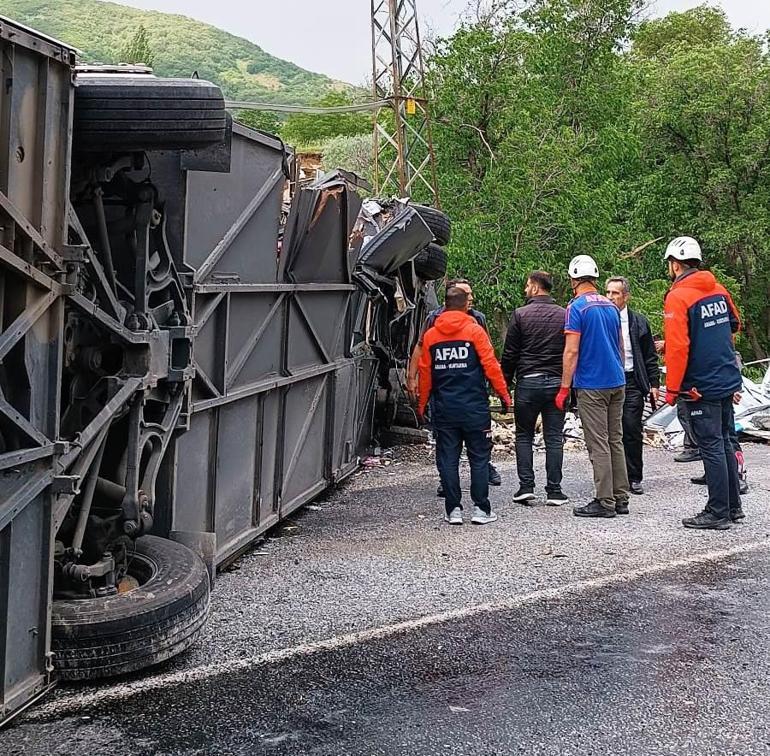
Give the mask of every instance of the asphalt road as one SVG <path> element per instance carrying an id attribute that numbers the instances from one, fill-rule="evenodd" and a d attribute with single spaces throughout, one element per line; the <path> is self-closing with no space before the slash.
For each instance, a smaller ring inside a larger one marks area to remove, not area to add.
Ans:
<path id="1" fill-rule="evenodd" d="M 674 466 L 665 452 L 648 453 L 648 495 L 634 499 L 631 517 L 599 522 L 577 520 L 566 509 L 514 507 L 507 501 L 514 487 L 511 463 L 502 463 L 506 486 L 494 495 L 501 518 L 495 526 L 451 528 L 440 523 L 429 460 L 403 461 L 363 474 L 318 506 L 295 519 L 218 580 L 207 633 L 195 649 L 156 671 L 111 685 L 66 687 L 0 734 L 0 753 L 29 754 L 388 754 L 770 754 L 770 509 L 767 504 L 770 475 L 766 447 L 748 448 L 752 490 L 745 500 L 747 523 L 722 534 L 684 531 L 677 520 L 703 506 L 702 494 L 685 480 L 698 466 Z M 588 494 L 583 453 L 568 456 L 566 489 L 579 498 Z"/>

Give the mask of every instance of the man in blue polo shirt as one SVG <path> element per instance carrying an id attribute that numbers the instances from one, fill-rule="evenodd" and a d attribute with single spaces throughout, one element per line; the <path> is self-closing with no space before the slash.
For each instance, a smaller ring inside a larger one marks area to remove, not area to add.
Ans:
<path id="1" fill-rule="evenodd" d="M 569 271 L 574 298 L 567 307 L 565 326 L 565 344 L 561 388 L 555 400 L 558 408 L 563 410 L 572 386 L 576 389 L 581 422 L 594 474 L 595 498 L 586 505 L 573 508 L 574 515 L 582 517 L 614 517 L 618 514 L 628 514 L 629 485 L 623 443 L 622 420 L 625 395 L 624 350 L 619 309 L 597 290 L 599 271 L 595 261 L 589 255 L 579 255 L 570 262 Z"/>

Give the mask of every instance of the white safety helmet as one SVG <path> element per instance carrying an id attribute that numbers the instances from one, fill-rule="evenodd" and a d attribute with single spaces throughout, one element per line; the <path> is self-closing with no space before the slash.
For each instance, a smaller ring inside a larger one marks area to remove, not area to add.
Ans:
<path id="1" fill-rule="evenodd" d="M 591 256 L 582 254 L 577 256 L 572 259 L 569 265 L 568 272 L 571 279 L 579 279 L 589 277 L 599 279 L 599 270 L 595 261 Z"/>
<path id="2" fill-rule="evenodd" d="M 702 253 L 700 245 L 694 238 L 687 236 L 682 236 L 674 239 L 667 246 L 664 256 L 664 260 L 672 259 L 680 261 L 687 260 L 697 260 L 703 262 Z"/>

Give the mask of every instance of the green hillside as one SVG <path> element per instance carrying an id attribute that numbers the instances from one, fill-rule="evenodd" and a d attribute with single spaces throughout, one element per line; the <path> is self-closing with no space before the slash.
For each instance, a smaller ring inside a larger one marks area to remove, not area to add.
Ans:
<path id="1" fill-rule="evenodd" d="M 322 75 L 307 71 L 291 63 L 272 56 L 253 43 L 212 26 L 183 16 L 140 10 L 99 0 L 0 0 L 0 13 L 78 48 L 85 62 L 119 63 L 120 51 L 129 42 L 140 25 L 147 29 L 156 73 L 165 76 L 188 76 L 197 71 L 199 76 L 219 84 L 228 98 L 263 100 L 282 103 L 303 104 L 315 101 L 329 92 L 347 86 Z"/>

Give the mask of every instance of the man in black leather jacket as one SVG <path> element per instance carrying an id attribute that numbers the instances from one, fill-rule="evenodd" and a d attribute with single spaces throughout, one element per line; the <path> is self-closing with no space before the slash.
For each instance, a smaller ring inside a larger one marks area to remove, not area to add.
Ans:
<path id="1" fill-rule="evenodd" d="M 516 380 L 514 411 L 516 427 L 516 458 L 520 487 L 512 499 L 527 506 L 533 505 L 535 498 L 535 480 L 533 466 L 533 444 L 537 418 L 541 415 L 546 453 L 546 503 L 555 506 L 565 504 L 569 498 L 562 492 L 563 435 L 564 413 L 555 406 L 554 401 L 561 385 L 565 311 L 551 296 L 552 276 L 544 271 L 533 271 L 528 277 L 525 289 L 526 304 L 514 311 L 507 332 L 501 364 L 507 385 Z"/>
<path id="2" fill-rule="evenodd" d="M 644 316 L 627 308 L 630 297 L 630 286 L 627 278 L 616 276 L 608 279 L 606 283 L 606 296 L 614 302 L 620 311 L 625 353 L 626 391 L 623 415 L 623 440 L 631 494 L 643 494 L 643 414 L 645 400 L 651 395 L 657 403 L 660 380 L 660 369 L 654 340 L 649 323 Z"/>

